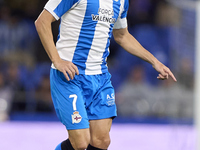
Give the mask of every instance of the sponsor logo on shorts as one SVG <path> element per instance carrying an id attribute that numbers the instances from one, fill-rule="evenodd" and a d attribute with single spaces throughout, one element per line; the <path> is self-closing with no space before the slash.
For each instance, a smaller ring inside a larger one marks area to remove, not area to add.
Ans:
<path id="1" fill-rule="evenodd" d="M 82 119 L 82 118 L 78 111 L 75 111 L 72 116 L 72 121 L 73 125 L 75 123 L 80 123 Z"/>
<path id="2" fill-rule="evenodd" d="M 107 94 L 107 105 L 110 106 L 114 105 L 115 103 L 115 96 L 113 92 L 111 95 Z"/>

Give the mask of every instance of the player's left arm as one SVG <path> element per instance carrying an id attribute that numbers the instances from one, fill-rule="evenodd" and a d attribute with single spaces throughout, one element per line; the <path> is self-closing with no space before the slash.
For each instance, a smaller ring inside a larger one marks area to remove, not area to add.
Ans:
<path id="1" fill-rule="evenodd" d="M 131 54 L 136 56 L 148 62 L 152 65 L 155 70 L 159 72 L 158 79 L 168 79 L 169 75 L 174 81 L 177 81 L 175 77 L 168 67 L 167 67 L 158 60 L 148 51 L 129 33 L 127 28 L 123 28 L 121 29 L 113 29 L 113 35 L 116 42 L 128 52 Z"/>

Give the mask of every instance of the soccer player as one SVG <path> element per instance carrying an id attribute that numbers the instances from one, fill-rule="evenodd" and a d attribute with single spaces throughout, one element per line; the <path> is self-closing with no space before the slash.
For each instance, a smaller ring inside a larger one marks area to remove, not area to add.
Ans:
<path id="1" fill-rule="evenodd" d="M 110 143 L 110 138 L 109 133 L 113 118 L 117 116 L 116 110 L 114 90 L 110 80 L 111 76 L 108 71 L 106 60 L 109 53 L 109 47 L 111 35 L 113 34 L 116 42 L 130 53 L 148 62 L 159 72 L 158 79 L 168 79 L 169 75 L 175 82 L 176 79 L 170 70 L 153 56 L 152 54 L 142 47 L 132 35 L 130 35 L 127 29 L 127 22 L 126 17 L 128 9 L 128 0 L 49 0 L 38 18 L 35 22 L 36 28 L 42 43 L 48 55 L 52 62 L 52 68 L 50 72 L 51 95 L 57 115 L 61 122 L 65 125 L 68 132 L 68 139 L 60 143 L 56 148 L 56 150 L 103 150 L 107 149 Z M 55 47 L 51 29 L 51 23 L 60 19 L 59 33 L 57 42 Z"/>

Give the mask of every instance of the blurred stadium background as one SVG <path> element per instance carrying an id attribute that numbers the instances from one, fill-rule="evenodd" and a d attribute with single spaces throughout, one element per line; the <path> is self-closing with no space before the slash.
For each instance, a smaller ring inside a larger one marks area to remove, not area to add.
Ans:
<path id="1" fill-rule="evenodd" d="M 178 82 L 174 83 L 171 79 L 166 81 L 160 81 L 156 79 L 157 73 L 149 64 L 127 53 L 112 40 L 110 48 L 111 53 L 108 59 L 109 69 L 112 75 L 112 82 L 116 92 L 116 102 L 118 106 L 118 116 L 115 120 L 111 132 L 112 142 L 109 150 L 122 150 L 125 145 L 127 150 L 190 150 L 195 150 L 196 141 L 196 129 L 194 128 L 195 78 L 196 67 L 195 65 L 196 45 L 198 14 L 198 1 L 192 0 L 130 0 L 130 4 L 128 18 L 129 31 L 141 44 L 171 69 L 177 78 Z M 48 150 L 53 149 L 58 143 L 66 138 L 67 134 L 64 127 L 58 120 L 55 114 L 50 95 L 49 76 L 49 71 L 51 63 L 40 42 L 34 26 L 34 22 L 48 0 L 0 0 L 0 108 L 0 150 L 9 150 L 13 149 L 20 150 Z M 52 28 L 56 42 L 59 22 L 55 22 Z"/>

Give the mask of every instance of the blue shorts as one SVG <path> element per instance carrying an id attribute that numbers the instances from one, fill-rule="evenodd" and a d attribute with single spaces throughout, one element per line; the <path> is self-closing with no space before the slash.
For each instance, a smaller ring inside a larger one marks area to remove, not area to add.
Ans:
<path id="1" fill-rule="evenodd" d="M 111 74 L 107 73 L 96 75 L 85 75 L 81 74 L 79 75 L 75 75 L 75 78 L 73 80 L 67 81 L 63 73 L 55 69 L 51 69 L 50 76 L 51 92 L 52 98 L 57 115 L 61 122 L 65 125 L 68 130 L 80 129 L 89 128 L 89 120 L 94 120 L 110 118 L 117 116 L 116 109 L 114 89 L 110 82 Z"/>

